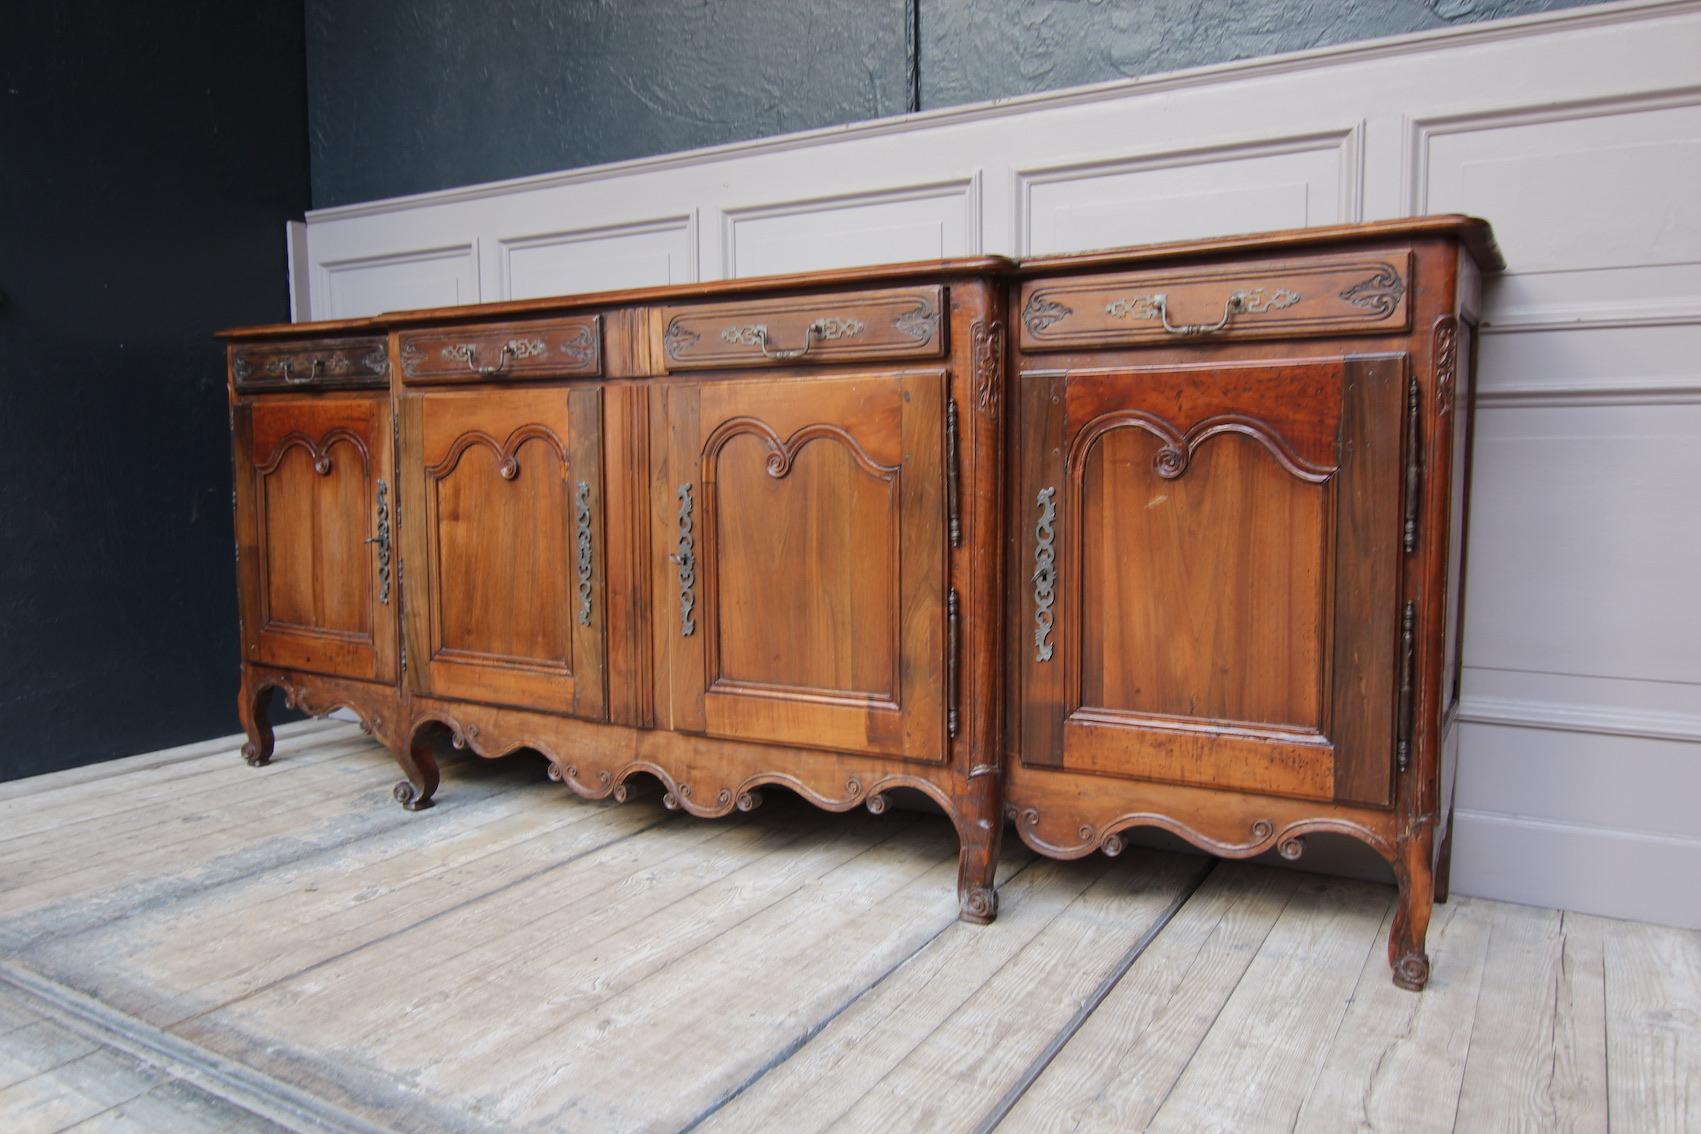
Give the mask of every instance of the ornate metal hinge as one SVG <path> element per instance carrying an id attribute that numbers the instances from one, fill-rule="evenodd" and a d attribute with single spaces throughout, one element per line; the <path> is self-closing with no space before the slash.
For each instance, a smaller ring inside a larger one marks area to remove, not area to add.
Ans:
<path id="1" fill-rule="evenodd" d="M 947 486 L 950 542 L 952 547 L 961 547 L 959 447 L 959 415 L 955 397 L 947 399 L 946 416 L 946 434 Z"/>
<path id="2" fill-rule="evenodd" d="M 1034 610 L 1034 641 L 1037 663 L 1052 659 L 1054 648 L 1050 638 L 1054 623 L 1053 605 L 1055 600 L 1055 491 L 1055 486 L 1039 490 L 1036 502 L 1041 512 L 1035 528 L 1034 568 L 1032 574 Z"/>
<path id="3" fill-rule="evenodd" d="M 1419 402 L 1419 383 L 1414 375 L 1409 379 L 1407 415 L 1407 460 L 1405 472 L 1405 495 L 1403 545 L 1405 552 L 1410 553 L 1416 549 L 1422 468 L 1421 435 L 1421 418 Z"/>
<path id="4" fill-rule="evenodd" d="M 1403 773 L 1409 770 L 1411 743 L 1414 719 L 1415 619 L 1416 601 L 1407 600 L 1403 610 L 1402 619 L 1399 679 L 1396 757 L 1398 771 Z"/>
<path id="5" fill-rule="evenodd" d="M 686 637 L 693 635 L 695 628 L 693 614 L 695 603 L 694 587 L 695 583 L 694 530 L 692 484 L 686 483 L 678 487 L 678 539 L 676 553 L 671 557 L 677 566 L 681 636 Z"/>
<path id="6" fill-rule="evenodd" d="M 387 484 L 382 478 L 376 482 L 376 535 L 365 539 L 365 543 L 377 545 L 380 590 L 379 601 L 385 605 L 389 604 L 391 584 L 391 526 Z"/>
<path id="7" fill-rule="evenodd" d="M 408 669 L 407 636 L 405 621 L 399 636 L 399 654 L 400 670 L 404 677 Z M 398 561 L 397 566 L 397 585 L 399 591 L 405 587 L 405 563 Z"/>
<path id="8" fill-rule="evenodd" d="M 577 620 L 580 625 L 587 626 L 591 625 L 593 550 L 589 496 L 590 486 L 585 480 L 576 481 L 575 507 L 577 562 L 577 589 L 579 601 Z"/>
<path id="9" fill-rule="evenodd" d="M 957 736 L 959 724 L 959 682 L 958 669 L 959 639 L 959 601 L 956 587 L 948 589 L 947 602 L 947 733 L 952 739 Z"/>

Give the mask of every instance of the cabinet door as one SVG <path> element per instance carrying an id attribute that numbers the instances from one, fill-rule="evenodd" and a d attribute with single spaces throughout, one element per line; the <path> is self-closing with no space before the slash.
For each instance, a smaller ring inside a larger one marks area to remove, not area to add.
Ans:
<path id="1" fill-rule="evenodd" d="M 236 510 L 239 538 L 239 583 L 245 656 L 250 662 L 368 680 L 396 680 L 396 613 L 398 606 L 388 542 L 392 531 L 391 424 L 386 395 L 268 396 L 238 404 L 234 412 L 236 448 Z"/>
<path id="2" fill-rule="evenodd" d="M 658 633 L 667 667 L 672 727 L 719 736 L 941 761 L 946 752 L 947 563 L 944 373 L 929 372 L 728 381 L 669 387 L 653 407 L 653 433 L 667 440 L 655 490 L 659 542 L 669 554 L 659 571 Z"/>
<path id="3" fill-rule="evenodd" d="M 600 390 L 594 389 L 483 388 L 404 395 L 402 400 L 403 452 L 407 454 L 404 537 L 410 681 L 418 693 L 512 705 L 602 719 L 606 711 L 604 688 L 605 594 L 601 552 L 603 481 L 600 442 Z"/>
<path id="4" fill-rule="evenodd" d="M 1407 369 L 1404 355 L 1335 360 L 1069 373 L 1023 376 L 1019 509 L 1023 621 L 1016 636 L 1024 685 L 1020 734 L 1023 763 L 1134 778 L 1381 805 L 1391 802 L 1401 618 L 1399 591 Z"/>

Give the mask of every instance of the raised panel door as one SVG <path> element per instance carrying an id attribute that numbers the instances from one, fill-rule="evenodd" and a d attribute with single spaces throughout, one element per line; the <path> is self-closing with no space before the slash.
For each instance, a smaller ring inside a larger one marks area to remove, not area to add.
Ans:
<path id="1" fill-rule="evenodd" d="M 404 395 L 402 401 L 403 449 L 408 455 L 404 529 L 410 678 L 413 690 L 424 694 L 520 706 L 601 719 L 606 715 L 604 647 L 606 607 L 602 564 L 602 470 L 598 389 L 483 388 Z"/>
<path id="2" fill-rule="evenodd" d="M 390 410 L 384 395 L 267 396 L 239 403 L 235 409 L 237 514 L 239 530 L 239 574 L 245 658 L 254 663 L 367 680 L 396 679 L 396 613 L 399 604 L 391 563 L 392 506 Z"/>
<path id="3" fill-rule="evenodd" d="M 665 437 L 666 467 L 654 488 L 666 561 L 659 585 L 670 598 L 658 620 L 667 656 L 672 726 L 719 736 L 941 761 L 946 751 L 945 678 L 950 630 L 946 586 L 945 375 L 927 371 L 720 382 L 671 386 L 655 404 L 655 429 Z"/>
<path id="4" fill-rule="evenodd" d="M 1403 355 L 1336 360 L 1117 370 L 1025 376 L 1021 516 L 1030 585 L 1022 638 L 1021 758 L 1029 765 L 1238 790 L 1383 805 L 1391 802 L 1400 634 L 1401 485 L 1408 368 Z"/>

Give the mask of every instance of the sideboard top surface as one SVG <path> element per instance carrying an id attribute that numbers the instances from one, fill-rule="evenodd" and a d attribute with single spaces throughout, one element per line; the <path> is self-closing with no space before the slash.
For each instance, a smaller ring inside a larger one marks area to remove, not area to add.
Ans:
<path id="1" fill-rule="evenodd" d="M 364 318 L 238 327 L 217 332 L 219 338 L 236 341 L 366 333 L 474 318 L 481 320 L 530 317 L 580 309 L 716 298 L 804 288 L 817 288 L 902 280 L 909 282 L 976 275 L 1011 278 L 1153 264 L 1224 254 L 1271 252 L 1400 238 L 1455 237 L 1484 271 L 1503 271 L 1505 264 L 1487 220 L 1449 214 L 1345 225 L 1326 226 L 1161 243 L 1016 260 L 1001 256 L 979 256 L 711 281 L 385 313 Z"/>

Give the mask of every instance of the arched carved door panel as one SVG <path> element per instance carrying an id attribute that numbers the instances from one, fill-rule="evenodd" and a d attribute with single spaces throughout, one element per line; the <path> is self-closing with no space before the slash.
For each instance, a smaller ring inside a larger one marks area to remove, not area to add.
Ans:
<path id="1" fill-rule="evenodd" d="M 389 407 L 382 395 L 265 396 L 240 403 L 235 409 L 239 584 L 245 657 L 250 662 L 368 680 L 393 680 L 396 674 L 396 593 L 391 555 L 393 488 Z"/>
<path id="2" fill-rule="evenodd" d="M 600 551 L 602 483 L 599 391 L 594 388 L 558 389 L 520 388 L 408 393 L 402 400 L 402 425 L 408 454 L 404 571 L 408 603 L 409 672 L 412 689 L 421 694 L 538 708 L 600 719 L 606 715 L 603 650 L 605 609 Z"/>
<path id="3" fill-rule="evenodd" d="M 1185 784 L 1384 805 L 1392 801 L 1395 684 L 1398 679 L 1401 449 L 1407 370 L 1403 355 L 1325 361 L 1023 375 L 1024 446 L 1018 516 L 1028 593 L 1020 604 L 1021 755 L 1029 765 Z"/>
<path id="4" fill-rule="evenodd" d="M 668 556 L 658 576 L 658 637 L 672 726 L 727 737 L 942 761 L 946 751 L 944 685 L 948 628 L 946 594 L 945 376 L 934 372 L 732 381 L 670 387 L 655 408 L 654 429 L 667 440 L 656 496 L 659 539 Z"/>

